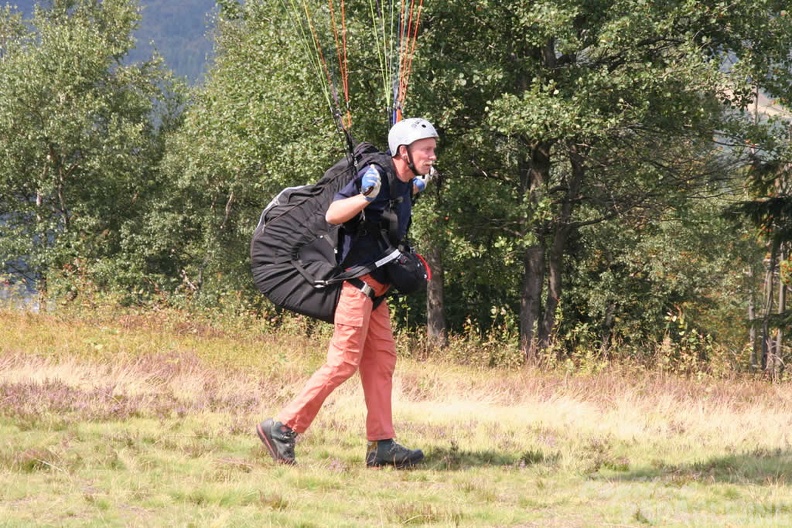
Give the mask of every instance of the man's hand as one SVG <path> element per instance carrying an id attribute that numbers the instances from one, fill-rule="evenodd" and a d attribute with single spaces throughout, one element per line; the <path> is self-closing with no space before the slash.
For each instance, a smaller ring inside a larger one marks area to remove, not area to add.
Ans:
<path id="1" fill-rule="evenodd" d="M 381 177 L 377 169 L 371 166 L 362 177 L 361 186 L 361 194 L 363 194 L 368 202 L 372 201 L 376 198 L 380 191 L 381 185 Z"/>
<path id="2" fill-rule="evenodd" d="M 413 180 L 413 194 L 417 194 L 425 190 L 428 182 L 432 180 L 437 175 L 437 171 L 432 167 L 429 173 L 425 175 L 416 176 Z"/>

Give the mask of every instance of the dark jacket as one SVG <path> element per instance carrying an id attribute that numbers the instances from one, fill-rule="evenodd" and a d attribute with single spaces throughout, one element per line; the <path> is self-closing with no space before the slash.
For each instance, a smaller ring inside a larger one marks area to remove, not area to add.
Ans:
<path id="1" fill-rule="evenodd" d="M 381 186 L 379 194 L 363 211 L 359 216 L 345 223 L 339 241 L 339 262 L 345 267 L 368 264 L 380 259 L 390 246 L 394 247 L 405 237 L 410 223 L 412 206 L 411 199 L 412 183 L 400 181 L 396 176 L 395 169 L 391 163 L 391 167 L 382 167 L 378 165 L 365 165 L 358 173 L 356 178 L 350 182 L 335 195 L 335 200 L 347 198 L 360 194 L 362 177 L 370 166 L 376 167 L 381 176 Z M 381 267 L 370 274 L 377 281 L 386 283 L 388 278 Z"/>

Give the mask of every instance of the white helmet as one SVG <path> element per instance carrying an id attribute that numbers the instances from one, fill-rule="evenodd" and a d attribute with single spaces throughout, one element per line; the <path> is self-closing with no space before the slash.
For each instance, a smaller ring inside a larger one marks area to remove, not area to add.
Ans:
<path id="1" fill-rule="evenodd" d="M 426 120 L 421 118 L 409 118 L 400 121 L 391 127 L 388 136 L 388 144 L 391 155 L 395 155 L 401 145 L 410 145 L 417 140 L 428 138 L 439 138 L 434 126 Z"/>

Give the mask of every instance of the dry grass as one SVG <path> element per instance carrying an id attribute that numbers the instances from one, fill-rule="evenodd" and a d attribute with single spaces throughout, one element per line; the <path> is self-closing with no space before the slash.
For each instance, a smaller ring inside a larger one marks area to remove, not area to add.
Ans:
<path id="1" fill-rule="evenodd" d="M 395 394 L 396 425 L 403 442 L 424 447 L 428 459 L 421 469 L 409 472 L 367 471 L 362 468 L 364 406 L 359 384 L 351 380 L 330 397 L 311 430 L 299 439 L 297 468 L 276 467 L 263 452 L 252 430 L 256 422 L 280 409 L 323 358 L 326 334 L 320 327 L 311 338 L 303 328 L 275 333 L 254 322 L 219 323 L 172 314 L 97 314 L 92 318 L 0 312 L 4 322 L 0 335 L 0 509 L 1 526 L 609 526 L 786 526 L 792 523 L 791 475 L 792 387 L 753 380 L 694 380 L 637 371 L 612 370 L 584 376 L 521 370 L 472 369 L 440 361 L 403 359 L 398 366 Z"/>

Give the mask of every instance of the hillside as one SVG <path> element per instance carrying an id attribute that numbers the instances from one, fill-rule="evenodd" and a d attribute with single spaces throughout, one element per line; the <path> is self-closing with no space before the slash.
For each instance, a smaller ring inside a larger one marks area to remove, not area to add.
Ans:
<path id="1" fill-rule="evenodd" d="M 211 29 L 212 15 L 216 4 L 215 0 L 140 0 L 142 11 L 142 18 L 139 30 L 135 34 L 138 44 L 137 48 L 131 53 L 129 59 L 134 62 L 149 57 L 154 49 L 159 50 L 169 67 L 178 75 L 184 77 L 192 84 L 201 80 L 212 51 L 212 41 L 208 34 Z M 40 0 L 14 0 L 7 3 L 16 5 L 25 16 L 31 16 L 34 4 L 45 4 Z"/>
<path id="2" fill-rule="evenodd" d="M 142 16 L 141 26 L 136 35 L 138 46 L 130 56 L 133 61 L 144 59 L 152 54 L 152 45 L 162 54 L 170 68 L 178 75 L 186 77 L 191 84 L 200 81 L 212 51 L 212 41 L 210 35 L 213 11 L 216 4 L 214 0 L 141 0 Z"/>

